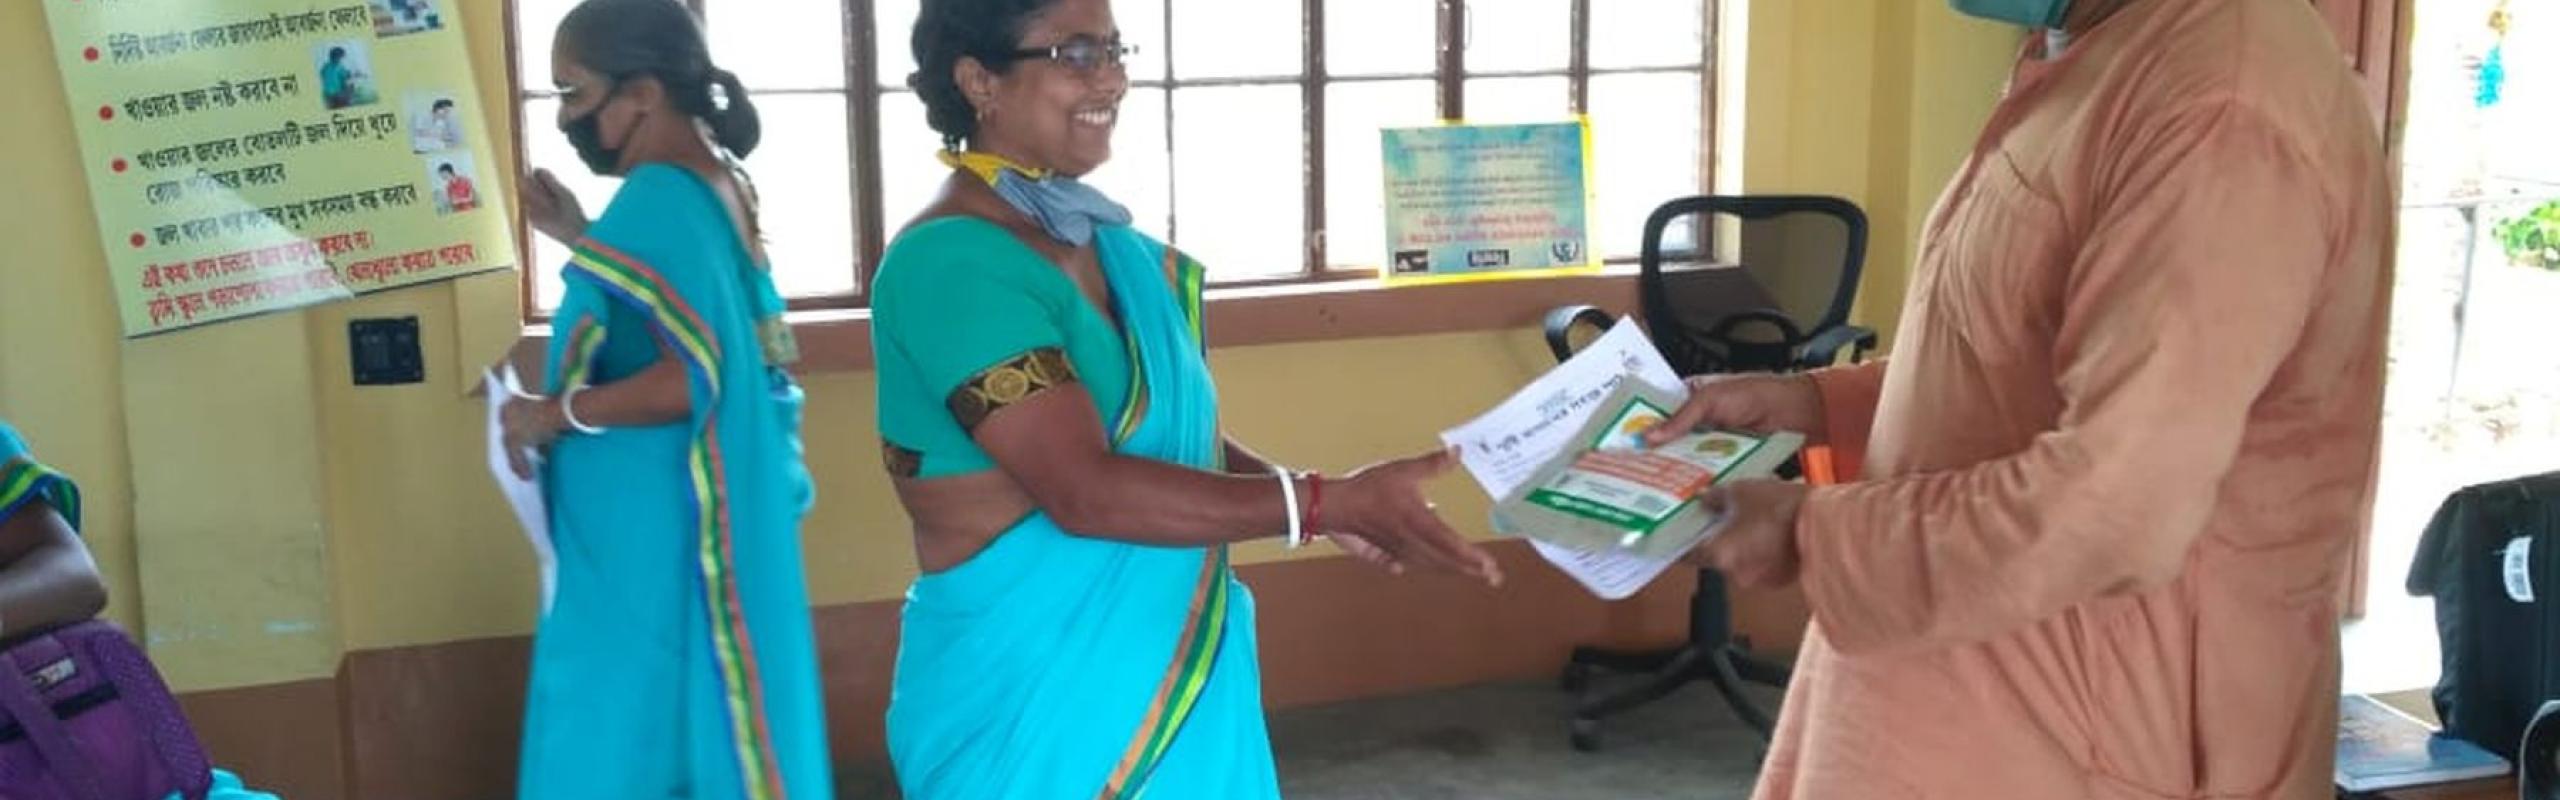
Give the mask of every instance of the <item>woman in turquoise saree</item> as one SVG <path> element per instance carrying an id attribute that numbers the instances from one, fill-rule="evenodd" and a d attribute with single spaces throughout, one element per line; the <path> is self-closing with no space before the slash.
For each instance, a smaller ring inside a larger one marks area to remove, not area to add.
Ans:
<path id="1" fill-rule="evenodd" d="M 89 619 L 103 611 L 107 598 L 104 582 L 78 536 L 82 515 L 79 489 L 71 479 L 37 460 L 23 437 L 5 420 L 0 420 L 0 624 L 6 625 L 0 636 L 49 629 Z M 275 800 L 273 795 L 247 789 L 234 774 L 215 768 L 206 800 Z"/>
<path id="2" fill-rule="evenodd" d="M 914 528 L 922 574 L 908 592 L 887 726 L 890 756 L 910 800 L 1041 798 L 1277 798 L 1278 792 L 1260 698 L 1253 595 L 1234 575 L 1227 544 L 1286 535 L 1294 545 L 1321 533 L 1355 555 L 1395 567 L 1448 569 L 1499 581 L 1489 557 L 1467 545 L 1431 511 L 1416 484 L 1450 468 L 1451 456 L 1439 450 L 1333 478 L 1274 467 L 1225 437 L 1202 342 L 1201 264 L 1132 228 L 1127 211 L 1076 179 L 1104 161 L 1125 80 L 1116 28 L 1104 0 L 926 0 L 913 37 L 921 70 L 911 81 L 948 146 L 941 158 L 954 169 L 940 196 L 889 248 L 873 287 L 874 340 L 884 457 Z"/>
<path id="3" fill-rule="evenodd" d="M 562 21 L 552 71 L 562 90 L 561 126 L 592 170 L 625 178 L 606 211 L 590 224 L 549 174 L 539 172 L 523 192 L 530 220 L 573 250 L 551 336 L 544 395 L 517 398 L 505 410 L 510 441 L 544 453 L 541 474 L 558 562 L 554 599 L 538 625 L 521 751 L 518 796 L 529 798 L 833 798 L 798 531 L 813 494 L 799 446 L 801 392 L 784 368 L 794 357 L 756 231 L 753 189 L 734 162 L 757 141 L 754 113 L 735 77 L 710 65 L 698 26 L 680 5 L 659 0 L 588 0 Z"/>

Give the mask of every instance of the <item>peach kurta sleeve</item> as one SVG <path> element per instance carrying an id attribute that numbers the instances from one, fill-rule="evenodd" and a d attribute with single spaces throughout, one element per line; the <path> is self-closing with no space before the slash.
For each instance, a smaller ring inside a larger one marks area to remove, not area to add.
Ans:
<path id="1" fill-rule="evenodd" d="M 1880 359 L 1853 365 L 1825 369 L 1810 373 L 1822 406 L 1823 419 L 1827 434 L 1820 443 L 1832 449 L 1836 473 L 1844 480 L 1863 474 L 1863 467 L 1877 409 L 1887 362 Z"/>
<path id="2" fill-rule="evenodd" d="M 1808 601 L 1830 644 L 1844 654 L 1940 646 L 1989 638 L 2104 595 L 2158 586 L 2177 577 L 2240 447 L 2253 404 L 2300 339 L 2331 254 L 2332 202 L 2299 190 L 2324 184 L 2298 145 L 2246 107 L 2213 102 L 2175 119 L 2139 121 L 2116 158 L 2095 173 L 2086 235 L 2072 261 L 2050 350 L 2053 387 L 2063 402 L 2057 424 L 2021 451 L 1967 467 L 1818 489 L 1807 497 L 1796 528 Z M 1983 409 L 1942 409 L 1943 424 L 1963 424 Z M 1908 381 L 1963 380 L 1962 376 L 1912 375 Z"/>

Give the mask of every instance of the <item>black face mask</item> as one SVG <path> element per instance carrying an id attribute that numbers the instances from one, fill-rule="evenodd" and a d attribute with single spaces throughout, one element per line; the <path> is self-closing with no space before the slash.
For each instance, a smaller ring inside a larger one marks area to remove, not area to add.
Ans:
<path id="1" fill-rule="evenodd" d="M 620 148 L 607 148 L 601 134 L 601 114 L 610 103 L 619 86 L 618 81 L 606 90 L 605 101 L 583 116 L 561 123 L 560 129 L 580 158 L 595 174 L 608 176 L 614 175 L 621 165 L 623 153 Z M 626 147 L 631 130 L 641 121 L 636 118 L 625 130 Z"/>

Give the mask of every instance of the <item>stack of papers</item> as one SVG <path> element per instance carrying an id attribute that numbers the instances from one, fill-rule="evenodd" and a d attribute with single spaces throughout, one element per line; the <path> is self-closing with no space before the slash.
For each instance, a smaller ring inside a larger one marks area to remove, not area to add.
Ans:
<path id="1" fill-rule="evenodd" d="M 1700 498 L 1709 488 L 1733 481 L 1771 476 L 1801 448 L 1802 436 L 1789 432 L 1759 435 L 1722 431 L 1688 431 L 1658 446 L 1647 446 L 1642 438 L 1672 415 L 1681 401 L 1635 381 L 1621 381 L 1563 450 L 1495 507 L 1499 516 L 1536 541 L 1584 553 L 1624 554 L 1645 562 L 1670 561 L 1690 552 L 1721 523 L 1721 517 Z"/>
<path id="2" fill-rule="evenodd" d="M 509 363 L 503 372 L 484 371 L 483 393 L 487 403 L 487 457 L 496 483 L 513 510 L 531 546 L 540 576 L 541 608 L 546 615 L 552 607 L 556 582 L 556 558 L 548 527 L 547 508 L 538 471 L 532 479 L 520 478 L 513 471 L 504 438 L 503 408 L 511 398 L 528 396 L 513 365 Z M 527 459 L 539 469 L 542 459 L 539 452 L 527 452 Z"/>
<path id="3" fill-rule="evenodd" d="M 1633 380 L 1676 402 L 1687 398 L 1687 388 L 1634 321 L 1623 319 L 1601 337 L 1488 412 L 1441 434 L 1442 442 L 1460 450 L 1463 465 L 1491 498 L 1508 498 L 1539 475 L 1540 470 L 1573 447 L 1577 435 L 1621 382 Z M 1603 598 L 1615 600 L 1632 595 L 1677 561 L 1677 557 L 1646 557 L 1625 549 L 1579 550 L 1531 537 L 1531 544 L 1541 556 Z M 1495 533 L 1522 537 L 1525 532 L 1498 512 L 1490 522 Z"/>

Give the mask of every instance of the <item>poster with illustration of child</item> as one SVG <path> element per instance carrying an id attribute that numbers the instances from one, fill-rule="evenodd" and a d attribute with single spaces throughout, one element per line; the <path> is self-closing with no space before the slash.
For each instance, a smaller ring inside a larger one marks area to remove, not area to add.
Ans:
<path id="1" fill-rule="evenodd" d="M 470 212 L 480 207 L 483 201 L 471 159 L 467 154 L 434 155 L 424 159 L 428 165 L 428 185 L 432 191 L 437 212 L 441 215 L 450 215 Z"/>
<path id="2" fill-rule="evenodd" d="M 354 40 L 324 42 L 315 48 L 316 69 L 324 105 L 327 110 L 338 110 L 377 103 L 379 98 L 369 44 Z"/>

